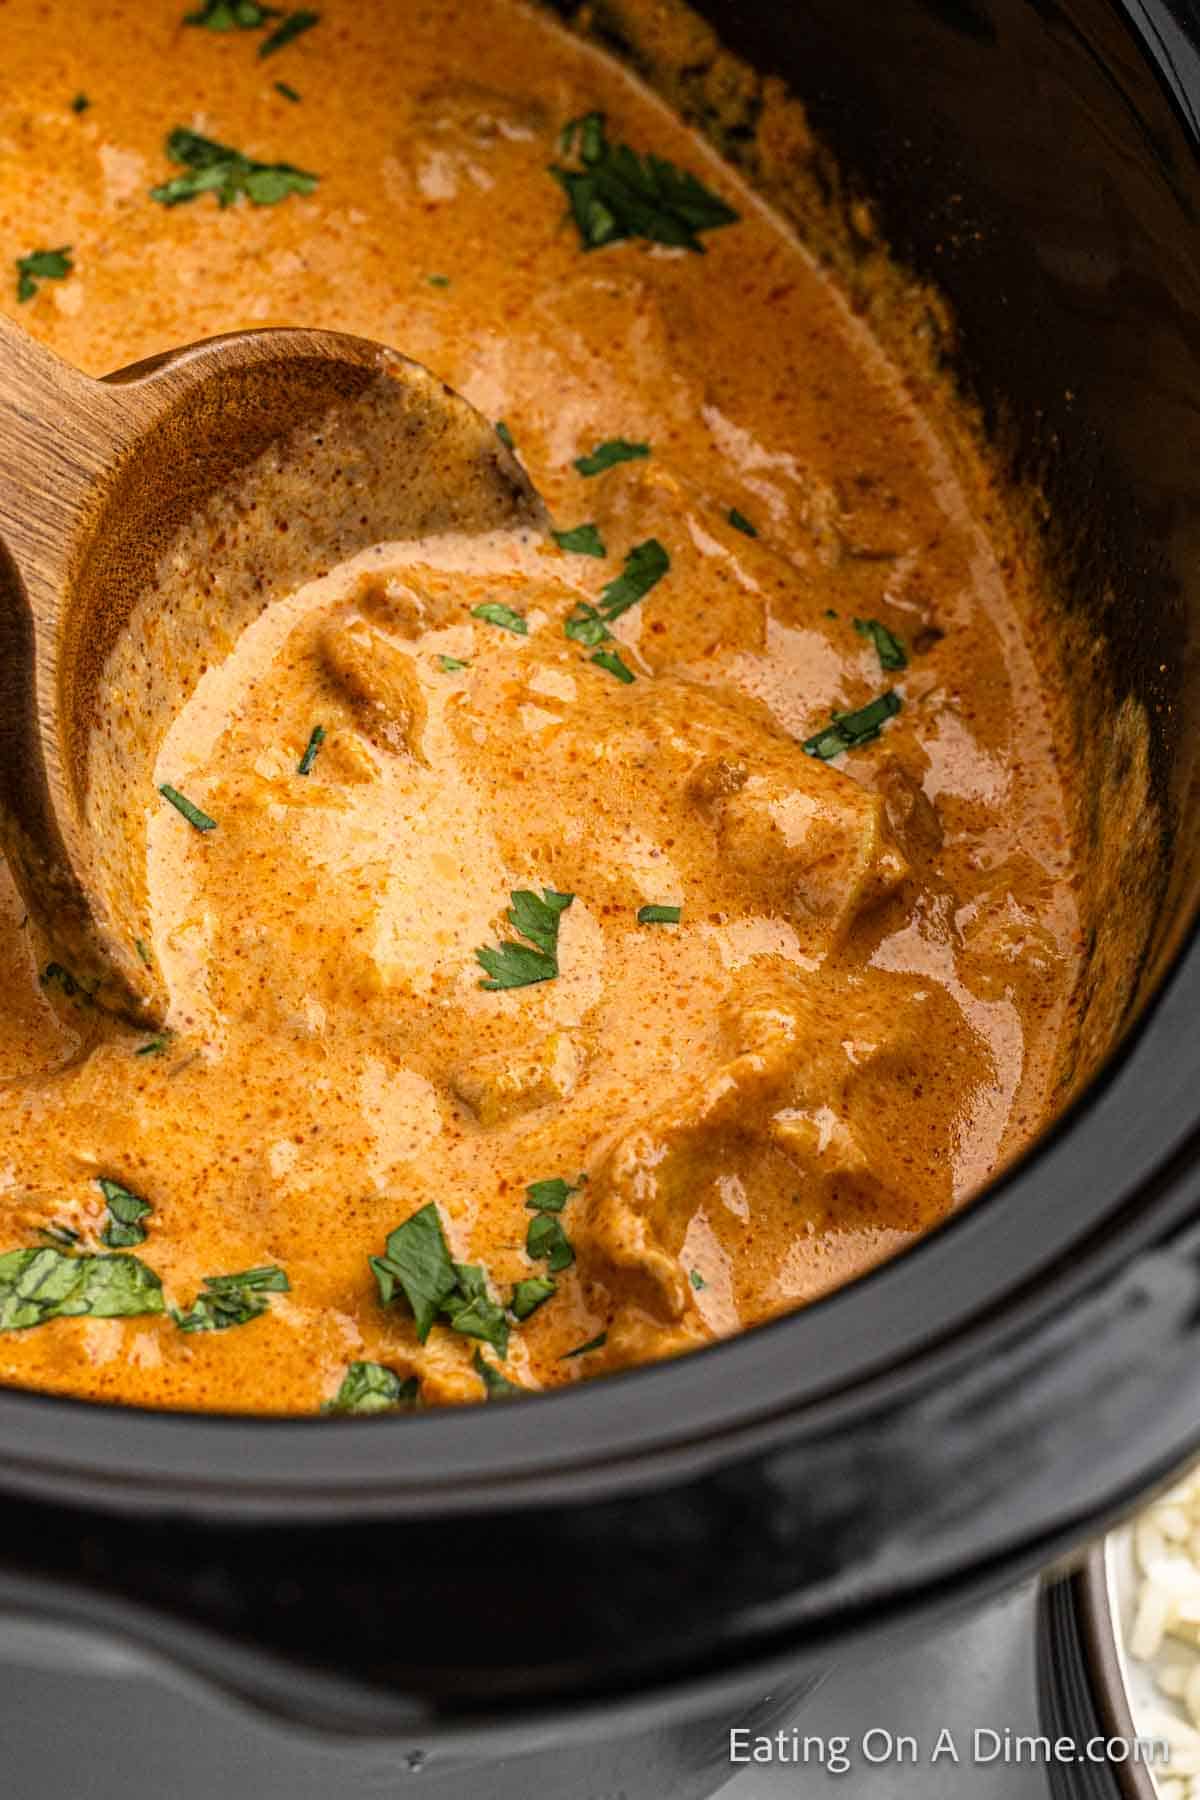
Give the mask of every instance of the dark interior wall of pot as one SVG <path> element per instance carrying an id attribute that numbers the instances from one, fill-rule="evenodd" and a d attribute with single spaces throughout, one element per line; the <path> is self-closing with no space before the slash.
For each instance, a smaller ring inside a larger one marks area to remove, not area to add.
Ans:
<path id="1" fill-rule="evenodd" d="M 1089 867 L 1091 946 L 1077 1074 L 1084 1079 L 1108 1049 L 1123 1018 L 1151 994 L 1195 909 L 1200 872 L 1194 788 L 1200 707 L 1194 652 L 1200 621 L 1200 188 L 1194 147 L 1200 92 L 1200 14 L 1186 0 L 842 0 L 696 0 L 722 44 L 762 74 L 780 76 L 802 101 L 816 137 L 852 192 L 870 196 L 885 239 L 902 263 L 948 298 L 956 330 L 944 350 L 1010 470 L 1030 497 L 1031 526 L 1065 607 L 1065 653 L 1074 678 L 1069 727 L 1082 771 L 1080 833 Z M 670 5 L 604 0 L 585 9 L 591 30 L 733 151 L 753 135 L 762 92 L 704 70 L 668 68 L 672 40 L 660 23 Z M 584 10 L 566 0 L 556 10 L 578 20 Z"/>

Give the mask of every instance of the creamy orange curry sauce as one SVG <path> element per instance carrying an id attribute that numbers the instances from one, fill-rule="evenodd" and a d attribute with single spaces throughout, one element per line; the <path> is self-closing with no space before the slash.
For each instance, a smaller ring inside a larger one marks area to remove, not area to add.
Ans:
<path id="1" fill-rule="evenodd" d="M 951 438 L 945 402 L 894 366 L 802 246 L 713 153 L 618 67 L 537 12 L 509 3 L 327 5 L 319 21 L 260 56 L 280 20 L 174 0 L 113 0 L 92 7 L 0 0 L 0 239 L 13 271 L 3 306 L 62 355 L 96 373 L 228 328 L 303 322 L 362 333 L 426 362 L 508 432 L 560 532 L 382 545 L 270 606 L 181 706 L 162 747 L 147 810 L 153 952 L 171 988 L 168 1029 L 149 1035 L 104 1015 L 40 943 L 6 877 L 0 939 L 0 1379 L 72 1394 L 158 1406 L 282 1412 L 458 1401 L 559 1386 L 709 1342 L 816 1298 L 915 1240 L 1024 1145 L 1050 1109 L 1071 1023 L 1080 939 L 1048 654 L 1030 634 L 1039 595 L 1005 550 L 1004 501 Z M 694 245 L 662 242 L 662 223 L 591 250 L 549 165 L 585 173 L 597 144 L 564 124 L 604 113 L 608 144 L 665 158 L 704 190 Z M 178 126 L 243 156 L 215 176 L 165 148 Z M 318 179 L 259 181 L 246 168 L 283 163 Z"/>

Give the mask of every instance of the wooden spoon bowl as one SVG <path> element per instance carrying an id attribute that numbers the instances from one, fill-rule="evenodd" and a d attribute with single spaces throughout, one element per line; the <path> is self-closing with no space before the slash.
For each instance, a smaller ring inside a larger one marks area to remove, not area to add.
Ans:
<path id="1" fill-rule="evenodd" d="M 375 541 L 546 525 L 545 510 L 523 471 L 487 421 L 427 369 L 375 344 L 339 334 L 297 329 L 243 332 L 205 341 L 95 381 L 65 364 L 0 318 L 0 831 L 32 915 L 58 961 L 100 1002 L 146 1022 L 162 1020 L 168 997 L 152 951 L 145 875 L 147 814 L 155 803 L 154 761 L 170 719 L 203 672 L 269 602 Z M 115 646 L 123 639 L 125 677 L 118 692 L 105 678 Z"/>

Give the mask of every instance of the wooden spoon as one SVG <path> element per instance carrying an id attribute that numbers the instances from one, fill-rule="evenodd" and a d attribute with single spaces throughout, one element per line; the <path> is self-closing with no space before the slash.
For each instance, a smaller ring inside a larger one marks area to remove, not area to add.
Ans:
<path id="1" fill-rule="evenodd" d="M 422 366 L 369 342 L 335 333 L 294 329 L 235 333 L 154 358 L 100 381 L 84 376 L 0 317 L 0 830 L 32 916 L 67 975 L 100 1002 L 149 1023 L 165 1016 L 166 989 L 152 953 L 145 878 L 147 810 L 156 803 L 154 760 L 171 717 L 204 669 L 269 602 L 375 541 L 547 525 L 544 509 L 529 480 L 488 421 Z M 127 632 L 137 676 L 116 693 L 106 686 L 105 669 L 116 642 Z"/>

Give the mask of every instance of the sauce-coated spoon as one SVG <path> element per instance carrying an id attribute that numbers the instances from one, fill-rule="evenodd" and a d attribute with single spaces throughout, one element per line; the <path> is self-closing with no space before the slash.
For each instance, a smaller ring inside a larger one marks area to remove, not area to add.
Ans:
<path id="1" fill-rule="evenodd" d="M 269 602 L 375 541 L 547 525 L 542 501 L 489 422 L 424 367 L 364 340 L 323 331 L 281 329 L 234 333 L 143 362 L 100 381 L 84 376 L 0 317 L 0 829 L 31 913 L 62 964 L 100 1002 L 146 1022 L 162 1020 L 167 994 L 149 944 L 145 882 L 146 813 L 155 800 L 153 761 L 170 719 L 163 692 L 182 702 L 209 661 Z M 115 643 L 131 628 L 142 636 L 144 680 L 113 693 L 104 672 Z"/>

